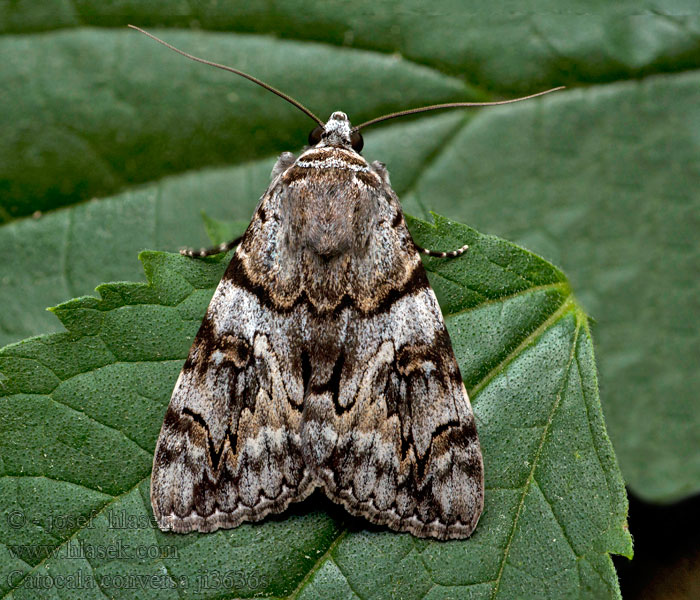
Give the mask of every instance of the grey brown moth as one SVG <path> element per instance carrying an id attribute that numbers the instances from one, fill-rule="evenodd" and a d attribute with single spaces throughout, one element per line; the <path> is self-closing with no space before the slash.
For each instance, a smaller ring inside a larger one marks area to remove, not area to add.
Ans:
<path id="1" fill-rule="evenodd" d="M 211 250 L 183 252 L 190 256 L 205 256 L 238 247 L 213 297 L 173 391 L 155 451 L 150 496 L 156 521 L 162 530 L 210 532 L 279 513 L 318 489 L 350 513 L 395 530 L 438 539 L 466 538 L 472 533 L 482 512 L 484 497 L 483 463 L 474 416 L 437 300 L 421 263 L 420 253 L 456 257 L 467 249 L 435 253 L 414 244 L 384 164 L 367 162 L 361 155 L 361 128 L 387 118 L 435 108 L 416 109 L 375 119 L 353 128 L 344 112 L 334 112 L 325 123 L 293 99 L 230 67 L 215 65 L 247 77 L 293 103 L 319 123 L 309 137 L 309 147 L 297 157 L 285 151 L 272 168 L 271 183 L 260 200 L 244 236 Z M 480 104 L 458 103 L 439 107 Z"/>

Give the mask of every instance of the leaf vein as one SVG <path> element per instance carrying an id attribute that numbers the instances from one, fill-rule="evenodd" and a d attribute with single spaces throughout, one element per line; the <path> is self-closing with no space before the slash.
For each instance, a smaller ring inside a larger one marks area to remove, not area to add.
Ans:
<path id="1" fill-rule="evenodd" d="M 117 502 L 118 500 L 131 493 L 147 480 L 150 478 L 150 472 L 149 475 L 141 479 L 133 486 L 122 493 L 112 497 L 112 499 L 106 502 L 99 510 L 94 512 L 84 527 L 77 530 L 69 537 L 56 547 L 64 546 L 72 540 L 87 527 L 92 521 L 103 513 L 110 506 Z M 11 593 L 20 586 L 23 581 L 32 573 L 39 569 L 46 562 L 49 557 L 43 559 L 34 567 L 23 576 L 20 580 L 16 582 L 15 588 L 11 588 L 4 594 L 0 600 L 5 600 L 8 596 Z"/>
<path id="2" fill-rule="evenodd" d="M 137 442 L 130 437 L 123 431 L 113 426 L 109 425 L 82 411 L 56 399 L 51 395 L 46 396 L 53 402 L 70 410 L 83 415 L 90 420 L 108 429 L 116 432 L 122 435 L 127 440 L 131 442 L 135 445 L 147 455 L 151 457 L 152 453 L 144 448 Z"/>
<path id="3" fill-rule="evenodd" d="M 452 318 L 465 313 L 482 308 L 489 305 L 499 303 L 532 293 L 547 290 L 555 290 L 559 289 L 563 292 L 567 291 L 567 285 L 561 282 L 551 283 L 531 287 L 496 298 L 490 298 L 476 305 L 470 306 L 448 314 L 445 318 Z M 478 291 L 471 288 L 466 288 L 478 293 Z M 442 275 L 440 273 L 435 274 Z"/>
<path id="4" fill-rule="evenodd" d="M 574 549 L 573 544 L 566 531 L 563 525 L 559 520 L 554 509 L 554 506 L 545 493 L 544 490 L 537 480 L 537 479 L 533 477 L 533 483 L 539 490 L 545 502 L 550 508 L 554 522 L 558 525 L 563 537 L 567 543 L 576 559 L 578 559 L 582 556 Z"/>
<path id="5" fill-rule="evenodd" d="M 514 539 L 520 517 L 522 513 L 528 492 L 534 478 L 535 473 L 548 433 L 557 410 L 560 405 L 562 395 L 568 380 L 573 361 L 580 328 L 577 322 L 577 325 L 571 351 L 566 370 L 562 378 L 562 384 L 556 397 L 551 410 L 539 444 L 532 461 L 532 467 L 523 488 L 523 492 L 514 517 L 513 526 L 509 535 L 495 582 L 490 598 L 493 600 L 497 596 L 505 566 L 510 554 L 510 549 Z"/>
<path id="6" fill-rule="evenodd" d="M 287 600 L 296 600 L 303 589 L 313 575 L 322 565 L 327 559 L 333 560 L 331 554 L 332 552 L 347 534 L 347 529 L 341 529 L 336 537 L 332 541 L 323 555 L 319 557 L 299 583 L 295 589 L 287 596 Z M 343 576 L 347 579 L 346 575 L 342 571 L 335 561 L 334 562 Z M 348 586 L 352 588 L 348 582 Z"/>
<path id="7" fill-rule="evenodd" d="M 535 329 L 514 349 L 505 357 L 470 390 L 468 392 L 470 398 L 475 398 L 484 387 L 496 376 L 500 373 L 528 346 L 555 322 L 563 316 L 568 311 L 572 309 L 573 302 L 565 300 L 555 312 Z"/>
<path id="8" fill-rule="evenodd" d="M 65 483 L 79 487 L 102 495 L 112 497 L 100 490 L 87 486 L 83 484 L 71 481 L 54 478 L 41 474 L 40 475 L 22 474 L 4 474 L 0 475 L 0 479 L 16 478 L 17 479 L 43 479 L 59 483 Z"/>

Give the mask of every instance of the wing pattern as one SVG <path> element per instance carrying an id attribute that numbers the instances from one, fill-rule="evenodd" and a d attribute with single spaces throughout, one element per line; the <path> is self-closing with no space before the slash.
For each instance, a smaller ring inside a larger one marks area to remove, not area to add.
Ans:
<path id="1" fill-rule="evenodd" d="M 260 519 L 308 496 L 317 487 L 355 516 L 418 536 L 444 539 L 468 537 L 476 525 L 483 506 L 483 465 L 474 418 L 441 313 L 383 165 L 366 163 L 358 154 L 339 148 L 311 148 L 295 162 L 285 155 L 273 172 L 273 180 L 214 295 L 176 385 L 156 448 L 151 493 L 155 516 L 162 529 L 210 531 Z"/>

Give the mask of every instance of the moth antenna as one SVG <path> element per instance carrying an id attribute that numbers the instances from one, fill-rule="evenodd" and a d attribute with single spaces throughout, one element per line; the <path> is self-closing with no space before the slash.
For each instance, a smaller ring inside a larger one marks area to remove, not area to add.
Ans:
<path id="1" fill-rule="evenodd" d="M 554 88 L 522 97 L 500 101 L 482 102 L 461 102 L 440 104 L 405 110 L 378 117 L 365 122 L 357 126 L 353 127 L 352 131 L 357 131 L 368 126 L 373 125 L 379 122 L 395 118 L 434 110 L 461 107 L 468 107 L 491 106 L 509 104 L 534 98 L 560 90 L 565 89 L 565 86 L 559 86 Z"/>
<path id="2" fill-rule="evenodd" d="M 197 57 L 179 49 L 150 33 L 136 26 L 130 24 L 127 26 L 143 34 L 168 48 L 189 59 L 233 73 L 247 79 L 280 97 L 296 107 L 303 112 L 321 126 L 325 123 L 312 112 L 299 102 L 290 96 L 257 78 L 235 68 L 217 63 Z"/>

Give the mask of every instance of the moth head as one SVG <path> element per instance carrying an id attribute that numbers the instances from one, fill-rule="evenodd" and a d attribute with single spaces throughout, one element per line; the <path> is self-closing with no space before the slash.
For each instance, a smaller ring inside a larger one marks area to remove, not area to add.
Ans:
<path id="1" fill-rule="evenodd" d="M 342 147 L 347 149 L 351 149 L 358 153 L 362 150 L 363 144 L 363 139 L 360 133 L 352 128 L 351 124 L 346 114 L 340 111 L 335 111 L 324 125 L 320 125 L 314 128 L 309 135 L 309 145 L 323 147 L 329 146 Z"/>

